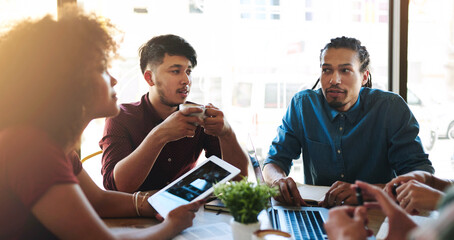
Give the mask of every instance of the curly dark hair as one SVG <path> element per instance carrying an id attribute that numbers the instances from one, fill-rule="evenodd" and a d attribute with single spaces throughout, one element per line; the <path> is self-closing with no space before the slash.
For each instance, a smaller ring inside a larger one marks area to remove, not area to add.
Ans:
<path id="1" fill-rule="evenodd" d="M 344 48 L 352 50 L 356 52 L 357 52 L 361 66 L 360 69 L 361 72 L 368 71 L 370 71 L 370 56 L 365 46 L 362 46 L 360 41 L 354 38 L 351 38 L 343 36 L 342 37 L 334 38 L 330 40 L 330 43 L 326 44 L 324 48 L 322 49 L 321 50 L 320 57 L 320 61 L 322 60 L 322 56 L 324 52 L 330 48 Z M 365 87 L 372 87 L 372 78 L 371 74 L 369 74 L 369 78 L 367 82 L 362 86 Z"/>
<path id="2" fill-rule="evenodd" d="M 68 5 L 62 8 L 62 16 L 59 20 L 55 20 L 49 15 L 37 20 L 23 20 L 14 26 L 11 30 L 0 37 L 0 109 L 2 109 L 2 116 L 0 120 L 0 130 L 15 125 L 32 125 L 44 130 L 61 146 L 67 146 L 77 143 L 84 128 L 82 120 L 85 106 L 89 105 L 93 94 L 89 67 L 93 68 L 93 64 L 98 64 L 106 69 L 110 58 L 116 53 L 117 45 L 109 33 L 116 30 L 107 20 L 98 18 L 94 15 L 86 15 L 74 5 Z"/>
<path id="3" fill-rule="evenodd" d="M 151 63 L 155 67 L 163 62 L 163 59 L 166 53 L 172 56 L 183 56 L 187 58 L 191 63 L 193 68 L 197 66 L 197 56 L 196 52 L 192 46 L 184 39 L 178 36 L 169 34 L 154 37 L 145 44 L 141 46 L 139 50 L 140 60 L 140 65 L 142 73 L 144 73 L 146 69 L 147 64 Z"/>

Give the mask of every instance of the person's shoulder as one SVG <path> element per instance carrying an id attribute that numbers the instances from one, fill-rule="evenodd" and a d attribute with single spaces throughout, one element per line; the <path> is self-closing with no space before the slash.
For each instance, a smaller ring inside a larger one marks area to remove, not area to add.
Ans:
<path id="1" fill-rule="evenodd" d="M 308 89 L 304 89 L 296 93 L 293 98 L 296 100 L 313 99 L 317 98 L 323 93 L 321 93 L 321 89 L 315 90 Z"/>
<path id="2" fill-rule="evenodd" d="M 0 132 L 0 141 L 3 143 L 8 143 L 15 144 L 17 140 L 18 141 L 24 142 L 29 141 L 36 141 L 37 138 L 47 138 L 47 134 L 43 131 L 35 127 L 27 125 L 17 125 L 19 126 L 15 126 L 7 128 L 1 131 Z M 40 142 L 39 140 L 37 143 Z"/>
<path id="3" fill-rule="evenodd" d="M 127 103 L 123 103 L 119 105 L 120 110 L 119 114 L 108 119 L 116 121 L 136 119 L 141 119 L 147 107 L 147 103 L 145 102 L 143 98 L 140 101 Z"/>
<path id="4" fill-rule="evenodd" d="M 399 101 L 403 101 L 402 97 L 399 95 L 393 92 L 379 89 L 363 88 L 361 92 L 361 96 L 367 101 L 365 102 L 374 103 L 382 103 Z"/>
<path id="5" fill-rule="evenodd" d="M 120 112 L 123 114 L 131 114 L 143 112 L 143 110 L 146 106 L 146 104 L 143 100 L 135 102 L 127 103 L 123 103 L 119 105 L 120 107 Z"/>
<path id="6" fill-rule="evenodd" d="M 16 155 L 16 156 L 30 153 L 34 154 L 39 152 L 43 153 L 51 149 L 56 150 L 59 148 L 56 144 L 45 131 L 39 129 L 39 128 L 27 125 L 20 125 L 5 129 L 0 132 L 0 145 L 3 152 L 10 152 Z"/>

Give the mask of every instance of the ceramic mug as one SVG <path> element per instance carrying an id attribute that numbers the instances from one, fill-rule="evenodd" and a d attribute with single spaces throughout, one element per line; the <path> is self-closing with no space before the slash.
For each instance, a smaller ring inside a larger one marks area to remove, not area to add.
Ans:
<path id="1" fill-rule="evenodd" d="M 272 229 L 264 229 L 262 230 L 258 230 L 254 232 L 252 236 L 252 240 L 290 240 L 295 239 L 288 233 L 283 231 Z"/>
<path id="2" fill-rule="evenodd" d="M 203 111 L 199 113 L 193 113 L 188 115 L 191 116 L 196 116 L 203 119 L 205 118 L 205 106 L 193 103 L 184 103 L 179 105 L 179 110 L 182 110 L 188 108 L 199 108 L 203 110 Z"/>

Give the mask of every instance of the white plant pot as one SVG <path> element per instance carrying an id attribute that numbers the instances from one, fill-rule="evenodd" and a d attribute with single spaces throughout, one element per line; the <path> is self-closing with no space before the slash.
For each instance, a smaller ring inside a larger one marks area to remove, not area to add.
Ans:
<path id="1" fill-rule="evenodd" d="M 260 221 L 259 221 L 255 223 L 245 224 L 237 222 L 232 218 L 230 222 L 232 233 L 233 239 L 236 240 L 250 240 L 252 239 L 252 235 L 255 231 L 260 229 Z"/>

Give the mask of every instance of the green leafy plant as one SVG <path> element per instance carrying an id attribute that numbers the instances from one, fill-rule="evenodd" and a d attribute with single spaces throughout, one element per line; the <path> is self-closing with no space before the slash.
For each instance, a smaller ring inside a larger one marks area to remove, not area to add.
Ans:
<path id="1" fill-rule="evenodd" d="M 269 207 L 269 198 L 278 195 L 278 190 L 265 184 L 256 184 L 248 181 L 246 177 L 240 181 L 236 182 L 230 182 L 216 185 L 214 189 L 214 193 L 224 204 L 230 211 L 235 221 L 246 224 L 250 223 L 254 223 L 258 221 L 257 217 L 260 212 L 268 207 Z"/>

